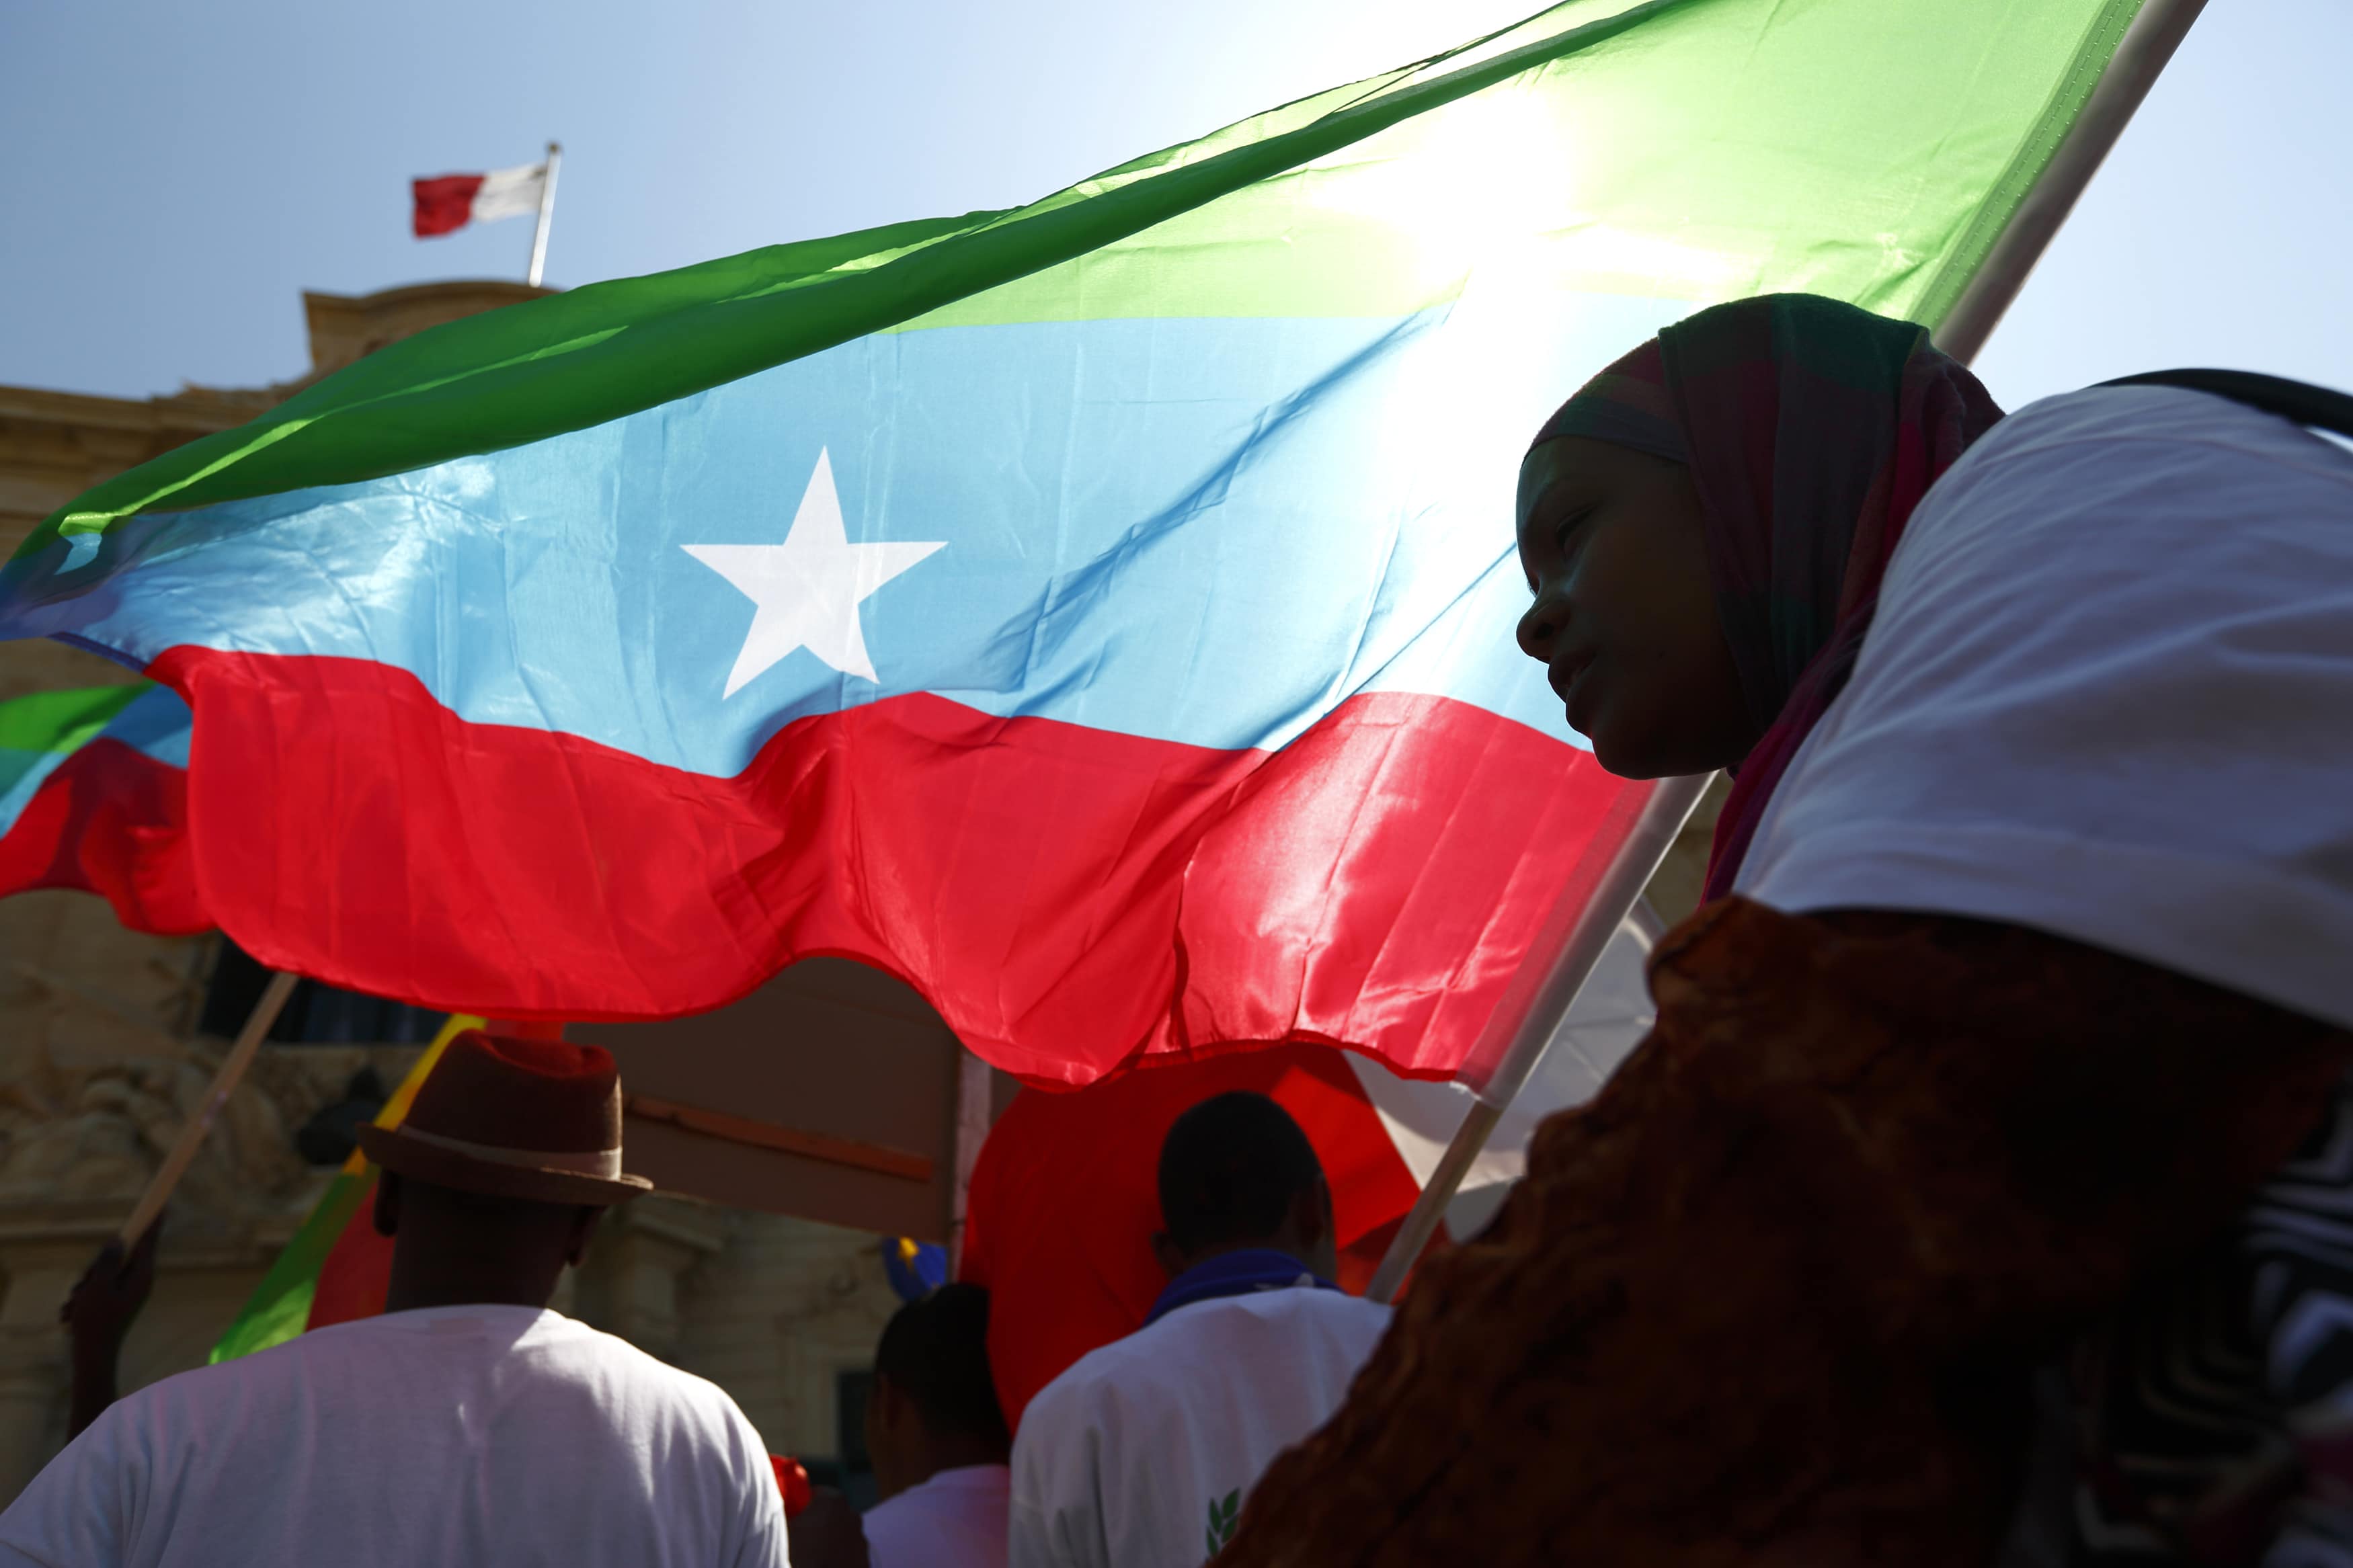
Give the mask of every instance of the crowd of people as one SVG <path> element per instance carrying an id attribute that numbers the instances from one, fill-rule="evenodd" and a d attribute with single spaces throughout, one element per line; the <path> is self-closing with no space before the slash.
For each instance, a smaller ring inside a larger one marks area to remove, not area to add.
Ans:
<path id="1" fill-rule="evenodd" d="M 460 1036 L 400 1127 L 365 1134 L 396 1261 L 387 1312 L 111 1399 L 98 1331 L 75 1439 L 0 1519 L 0 1557 L 48 1564 L 537 1563 L 1096 1568 L 1422 1563 L 2353 1564 L 2353 453 L 2304 427 L 2330 400 L 2197 384 L 2097 386 L 2008 415 L 1918 327 L 1810 296 L 1771 296 L 1701 311 L 1595 377 L 1541 428 L 1520 469 L 1518 543 L 1534 599 L 1516 632 L 1607 768 L 1628 776 L 1730 772 L 1704 903 L 1654 953 L 1658 1026 L 1595 1100 L 1544 1125 L 1521 1183 L 1488 1231 L 1423 1264 L 1395 1315 L 1336 1288 L 1330 1192 L 1308 1137 L 1271 1100 L 1223 1094 L 1178 1118 L 1158 1154 L 1164 1291 L 1134 1331 L 1077 1360 L 1008 1424 L 989 1374 L 987 1293 L 954 1283 L 906 1304 L 881 1334 L 865 1421 L 881 1502 L 862 1516 L 822 1492 L 791 1519 L 758 1434 L 722 1392 L 546 1307 L 605 1207 L 642 1187 L 621 1168 L 617 1079 L 594 1047 Z M 75 1310 L 118 1325 L 141 1260 L 105 1260 Z"/>
<path id="2" fill-rule="evenodd" d="M 1165 1231 L 1150 1238 L 1172 1278 L 1142 1329 L 1081 1360 L 1030 1403 L 1017 1442 L 998 1402 L 988 1360 L 989 1293 L 971 1284 L 946 1283 L 902 1306 L 878 1341 L 863 1426 L 881 1501 L 860 1517 L 837 1490 L 815 1489 L 788 1520 L 780 1465 L 723 1391 L 549 1308 L 562 1269 L 580 1259 L 605 1209 L 645 1185 L 621 1169 L 619 1076 L 599 1047 L 466 1033 L 455 1037 L 399 1128 L 366 1130 L 366 1150 L 380 1167 L 374 1222 L 396 1242 L 385 1313 L 313 1331 L 278 1347 L 112 1397 L 112 1358 L 152 1258 L 106 1256 L 68 1307 L 79 1363 L 73 1441 L 0 1519 L 0 1552 L 41 1564 L 180 1564 L 272 1562 L 705 1564 L 894 1568 L 1198 1563 L 1232 1534 L 1241 1499 L 1273 1457 L 1331 1416 L 1389 1316 L 1336 1288 L 1330 1190 L 1308 1137 L 1271 1099 L 1231 1092 L 1194 1106 L 1166 1135 L 1158 1166 Z"/>

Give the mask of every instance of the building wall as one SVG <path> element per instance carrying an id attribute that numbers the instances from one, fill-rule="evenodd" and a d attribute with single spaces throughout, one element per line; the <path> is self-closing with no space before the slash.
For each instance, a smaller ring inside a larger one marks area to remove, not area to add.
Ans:
<path id="1" fill-rule="evenodd" d="M 56 1313 L 73 1280 L 125 1215 L 204 1091 L 227 1042 L 196 1033 L 217 938 L 158 939 L 122 930 L 102 900 L 58 890 L 0 899 L 0 1505 L 61 1446 L 66 1415 L 66 1343 Z M 873 1237 L 791 1219 L 652 1196 L 615 1211 L 558 1304 L 728 1388 L 776 1451 L 828 1458 L 836 1447 L 835 1373 L 864 1366 L 894 1304 Z M 174 1198 L 159 1250 L 157 1289 L 125 1345 L 121 1373 L 126 1390 L 201 1363 L 331 1177 L 297 1156 L 291 1134 L 365 1065 L 394 1083 L 415 1058 L 414 1047 L 265 1047 Z M 314 367 L 299 381 L 250 392 L 195 388 L 145 401 L 0 386 L 0 558 L 12 552 L 45 516 L 95 483 L 184 442 L 243 423 L 322 374 L 418 330 L 541 293 L 519 284 L 491 281 L 428 285 L 358 299 L 307 295 Z M 97 656 L 44 640 L 0 644 L 0 698 L 137 679 L 136 674 Z"/>

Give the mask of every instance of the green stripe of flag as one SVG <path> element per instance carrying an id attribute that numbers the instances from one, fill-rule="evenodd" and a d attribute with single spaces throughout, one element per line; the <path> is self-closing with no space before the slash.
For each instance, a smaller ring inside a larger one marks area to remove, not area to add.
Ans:
<path id="1" fill-rule="evenodd" d="M 1513 266 L 1566 289 L 1647 294 L 1701 302 L 1773 289 L 1810 289 L 1934 324 L 1950 306 L 2080 110 L 2140 0 L 1572 0 L 1516 26 L 1419 66 L 1316 95 L 1097 176 L 1029 205 L 774 247 L 653 277 L 600 284 L 442 327 L 374 354 L 245 426 L 195 442 L 98 487 L 54 516 L 26 542 L 26 553 L 134 513 L 379 477 L 604 423 L 876 331 L 944 325 L 1128 316 L 1393 315 L 1446 302 L 1480 268 Z"/>
<path id="2" fill-rule="evenodd" d="M 1630 26 L 1577 39 L 1576 48 L 1523 51 L 1541 61 L 1479 91 L 1054 268 L 959 300 L 912 323 L 920 327 L 1129 315 L 1397 315 L 1451 298 L 1471 268 L 1493 263 L 1498 239 L 1520 240 L 1546 283 L 1564 291 L 1713 300 L 1772 290 L 1814 291 L 1932 325 L 1941 321 L 2080 111 L 2138 7 L 2139 0 L 1753 3 L 1715 0 L 1628 12 Z"/>
<path id="3" fill-rule="evenodd" d="M 346 1170 L 338 1173 L 299 1229 L 280 1254 L 235 1321 L 212 1349 L 208 1360 L 216 1364 L 289 1341 L 305 1331 L 322 1266 L 373 1186 L 374 1168 L 364 1166 L 358 1171 Z"/>

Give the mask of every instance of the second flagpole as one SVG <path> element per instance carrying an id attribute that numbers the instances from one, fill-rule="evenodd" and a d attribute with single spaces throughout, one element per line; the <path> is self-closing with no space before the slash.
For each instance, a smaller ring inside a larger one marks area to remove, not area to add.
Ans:
<path id="1" fill-rule="evenodd" d="M 534 234 L 527 274 L 527 284 L 541 288 L 561 156 L 561 143 L 552 141 L 548 144 Z"/>
<path id="2" fill-rule="evenodd" d="M 1624 841 L 1594 887 L 1569 889 L 1547 923 L 1548 930 L 1523 960 L 1523 974 L 1500 1003 L 1487 1030 L 1501 1047 L 1473 1102 L 1379 1265 L 1366 1295 L 1371 1301 L 1391 1303 L 1439 1226 L 1451 1201 L 1496 1125 L 1546 1051 L 1612 936 L 1632 908 L 1715 775 L 1662 778 L 1651 786 Z"/>

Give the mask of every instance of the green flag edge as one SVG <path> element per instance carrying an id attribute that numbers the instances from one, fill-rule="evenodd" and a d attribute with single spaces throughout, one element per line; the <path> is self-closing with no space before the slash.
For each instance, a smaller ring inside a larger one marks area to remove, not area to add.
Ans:
<path id="1" fill-rule="evenodd" d="M 964 299 L 1081 256 L 1493 85 L 1616 37 L 1658 16 L 1713 0 L 1653 0 L 1477 59 L 1481 49 L 1578 7 L 1573 1 L 1432 59 L 1312 97 L 1107 172 L 1021 208 L 905 223 L 774 247 L 660 274 L 602 283 L 447 324 L 392 345 L 323 380 L 246 425 L 191 442 L 93 488 L 47 518 L 16 552 L 20 563 L 68 536 L 100 536 L 123 517 L 386 476 L 546 438 L 659 405 L 906 322 Z M 2050 100 L 1960 244 L 1925 292 L 1918 317 L 1932 328 L 1944 319 L 2080 112 L 2143 0 L 2105 0 Z"/>

